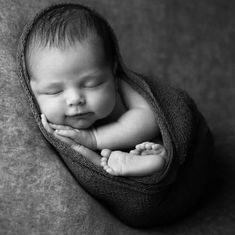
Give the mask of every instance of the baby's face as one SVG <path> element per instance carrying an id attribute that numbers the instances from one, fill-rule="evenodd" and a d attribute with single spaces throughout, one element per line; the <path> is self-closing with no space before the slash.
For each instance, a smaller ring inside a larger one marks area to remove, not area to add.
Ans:
<path id="1" fill-rule="evenodd" d="M 114 108 L 116 100 L 115 83 L 112 71 L 106 61 L 102 46 L 99 42 L 91 43 L 84 41 L 66 49 L 50 48 L 35 49 L 30 57 L 31 73 L 32 76 L 30 84 L 37 100 L 42 113 L 46 115 L 47 119 L 52 123 L 66 125 L 79 129 L 85 129 L 90 127 L 98 120 L 109 116 Z"/>

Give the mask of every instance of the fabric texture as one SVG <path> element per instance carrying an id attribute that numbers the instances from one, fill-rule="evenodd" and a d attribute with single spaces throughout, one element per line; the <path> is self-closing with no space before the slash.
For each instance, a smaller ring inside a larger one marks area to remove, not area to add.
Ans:
<path id="1" fill-rule="evenodd" d="M 99 166 L 92 163 L 84 156 L 58 140 L 46 132 L 41 123 L 40 115 L 36 100 L 30 87 L 28 74 L 25 62 L 25 45 L 28 34 L 34 22 L 43 14 L 45 10 L 43 10 L 25 28 L 19 42 L 18 51 L 18 68 L 19 78 L 36 122 L 47 141 L 51 144 L 80 184 L 88 193 L 108 207 L 118 218 L 127 224 L 136 227 L 146 227 L 170 222 L 181 217 L 187 213 L 195 206 L 203 192 L 205 185 L 208 172 L 208 167 L 211 157 L 213 149 L 213 143 L 210 131 L 204 119 L 198 110 L 193 100 L 184 91 L 167 86 L 158 81 L 151 88 L 146 82 L 143 76 L 130 72 L 128 77 L 124 78 L 131 86 L 147 99 L 155 113 L 156 119 L 159 125 L 164 145 L 169 156 L 165 169 L 161 175 L 157 173 L 147 177 L 115 177 L 108 174 Z"/>

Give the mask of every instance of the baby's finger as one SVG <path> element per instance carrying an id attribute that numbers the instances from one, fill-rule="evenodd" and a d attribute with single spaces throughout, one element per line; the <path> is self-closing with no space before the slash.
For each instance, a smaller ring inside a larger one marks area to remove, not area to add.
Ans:
<path id="1" fill-rule="evenodd" d="M 59 135 L 71 138 L 76 138 L 78 134 L 78 131 L 74 130 L 56 130 L 55 133 Z"/>
<path id="2" fill-rule="evenodd" d="M 54 128 L 52 129 L 61 130 L 72 130 L 74 129 L 70 127 L 65 125 L 61 125 L 50 123 L 49 122 L 50 127 Z"/>
<path id="3" fill-rule="evenodd" d="M 43 126 L 47 131 L 48 132 L 52 134 L 53 134 L 54 130 L 50 127 L 45 115 L 43 114 L 41 114 L 41 119 Z"/>

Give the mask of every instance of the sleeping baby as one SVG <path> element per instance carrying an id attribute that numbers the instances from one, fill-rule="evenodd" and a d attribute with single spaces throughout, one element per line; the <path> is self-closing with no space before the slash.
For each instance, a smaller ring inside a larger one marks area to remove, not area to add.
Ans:
<path id="1" fill-rule="evenodd" d="M 135 90 L 131 86 L 125 79 L 129 74 L 122 62 L 115 35 L 107 22 L 95 12 L 85 7 L 69 7 L 55 8 L 49 11 L 34 24 L 29 36 L 26 47 L 26 59 L 30 80 L 30 85 L 40 108 L 43 127 L 50 133 L 73 148 L 82 145 L 94 151 L 99 151 L 101 156 L 100 163 L 104 170 L 110 174 L 117 176 L 146 176 L 164 170 L 167 153 L 161 141 L 160 131 L 152 108 L 145 98 Z"/>

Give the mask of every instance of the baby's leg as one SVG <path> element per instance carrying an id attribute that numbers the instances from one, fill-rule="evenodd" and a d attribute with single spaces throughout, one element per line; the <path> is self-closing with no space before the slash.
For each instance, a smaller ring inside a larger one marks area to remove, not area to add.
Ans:
<path id="1" fill-rule="evenodd" d="M 162 145 L 150 142 L 144 142 L 144 143 L 137 145 L 135 150 L 130 151 L 130 153 L 119 151 L 112 151 L 108 149 L 101 150 L 102 159 L 101 157 L 101 166 L 110 174 L 117 176 L 146 176 L 158 171 L 162 170 L 165 162 L 166 152 L 165 148 Z"/>

